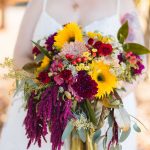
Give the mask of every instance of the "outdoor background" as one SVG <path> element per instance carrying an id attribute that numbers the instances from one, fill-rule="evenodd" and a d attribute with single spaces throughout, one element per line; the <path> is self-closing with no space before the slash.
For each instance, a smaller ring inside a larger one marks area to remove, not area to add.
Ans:
<path id="1" fill-rule="evenodd" d="M 0 63 L 3 62 L 4 58 L 7 57 L 12 57 L 15 44 L 20 24 L 24 13 L 26 8 L 26 0 L 0 0 Z M 145 131 L 143 128 L 142 133 L 138 134 L 137 138 L 138 140 L 138 150 L 150 150 L 150 59 L 149 57 L 147 60 L 148 66 L 148 72 L 149 78 L 146 79 L 146 80 L 139 84 L 135 91 L 136 93 L 137 100 L 138 114 L 137 118 L 139 118 L 144 125 L 149 129 L 149 131 Z M 140 20 L 144 35 L 145 35 L 145 42 L 146 46 L 150 48 L 150 0 L 135 0 Z M 8 107 L 11 101 L 10 96 L 8 96 L 8 91 L 12 90 L 10 84 L 11 86 L 12 81 L 5 81 L 0 79 L 0 131 L 2 128 L 2 126 L 5 121 L 7 121 L 7 111 L 9 107 Z M 0 69 L 0 73 L 1 73 L 5 70 L 1 69 Z"/>

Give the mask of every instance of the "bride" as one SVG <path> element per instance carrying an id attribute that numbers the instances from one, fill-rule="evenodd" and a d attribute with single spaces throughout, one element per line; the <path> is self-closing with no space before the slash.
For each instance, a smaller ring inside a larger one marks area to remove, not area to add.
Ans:
<path id="1" fill-rule="evenodd" d="M 73 0 L 32 0 L 29 4 L 23 20 L 22 24 L 16 45 L 14 53 L 14 57 L 16 65 L 20 68 L 28 62 L 32 61 L 32 45 L 31 40 L 36 41 L 41 38 L 47 35 L 54 33 L 56 30 L 61 28 L 63 24 L 73 21 L 79 23 L 83 27 L 85 31 L 92 31 L 97 30 L 105 34 L 111 34 L 115 36 L 122 22 L 128 19 L 130 27 L 130 33 L 128 39 L 130 41 L 135 41 L 141 42 L 143 41 L 135 11 L 134 5 L 132 0 Z M 25 135 L 25 130 L 23 124 L 23 120 L 26 114 L 22 107 L 23 100 L 21 99 L 22 93 L 17 97 L 16 97 L 12 106 L 9 112 L 9 118 L 3 130 L 0 142 L 0 150 L 25 150 L 27 145 L 28 141 Z M 129 113 L 135 116 L 136 110 L 136 105 L 134 96 L 133 91 L 124 98 L 125 107 L 128 109 Z M 131 133 L 127 141 L 123 143 L 123 150 L 136 150 L 136 142 L 134 133 Z M 46 150 L 50 150 L 51 148 L 49 141 L 47 144 L 43 142 L 41 149 Z M 66 141 L 62 149 L 65 150 L 69 150 L 69 143 L 70 142 Z M 39 149 L 36 145 L 32 145 L 29 150 L 37 150 Z M 100 142 L 98 150 L 102 149 Z"/>

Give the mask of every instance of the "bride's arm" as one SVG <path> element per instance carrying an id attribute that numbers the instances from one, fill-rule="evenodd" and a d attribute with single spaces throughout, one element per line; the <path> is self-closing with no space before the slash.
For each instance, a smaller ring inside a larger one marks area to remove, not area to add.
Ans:
<path id="1" fill-rule="evenodd" d="M 129 25 L 129 34 L 127 40 L 127 42 L 135 42 L 140 44 L 144 44 L 144 38 L 141 28 L 138 16 L 135 5 L 134 4 L 133 0 L 119 0 L 121 1 L 120 12 L 120 19 L 122 24 L 126 21 L 128 21 Z M 127 96 L 131 91 L 132 93 L 134 89 L 137 85 L 137 82 L 132 83 L 134 84 L 127 84 L 129 83 L 124 84 L 127 90 L 127 92 L 121 93 L 119 94 L 123 97 Z M 143 61 L 145 66 L 146 66 L 146 56 L 142 56 Z M 142 78 L 138 79 L 139 81 L 143 79 L 140 79 Z"/>
<path id="2" fill-rule="evenodd" d="M 29 3 L 21 25 L 19 33 L 15 47 L 14 52 L 14 59 L 16 67 L 20 69 L 21 68 L 28 62 L 31 62 L 33 58 L 32 55 L 32 43 L 31 41 L 33 36 L 34 30 L 35 27 L 41 12 L 43 3 L 43 0 L 31 0 L 31 2 Z"/>

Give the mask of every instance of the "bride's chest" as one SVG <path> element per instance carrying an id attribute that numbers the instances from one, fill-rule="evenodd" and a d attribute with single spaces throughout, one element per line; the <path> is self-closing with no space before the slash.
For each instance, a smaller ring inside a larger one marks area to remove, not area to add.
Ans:
<path id="1" fill-rule="evenodd" d="M 111 15 L 117 13 L 115 12 L 116 8 L 115 4 L 112 3 L 112 0 L 108 0 L 102 2 L 104 3 L 101 3 L 97 0 L 88 0 L 85 2 L 80 4 L 76 3 L 72 3 L 76 0 L 70 0 L 67 2 L 65 2 L 66 0 L 59 1 L 59 4 L 57 0 L 55 1 L 52 0 L 51 3 L 49 0 L 48 2 L 45 10 L 47 14 L 56 20 L 61 24 L 66 24 L 66 22 L 70 22 L 73 21 L 78 23 L 84 26 L 96 20 L 99 20 L 106 17 L 111 16 Z M 107 4 L 107 1 L 109 1 L 111 2 Z M 107 8 L 107 12 L 106 10 Z M 116 0 L 113 0 L 114 1 Z"/>
<path id="2" fill-rule="evenodd" d="M 47 7 L 50 5 L 47 5 L 46 11 L 43 11 L 40 16 L 36 26 L 35 29 L 33 36 L 33 40 L 36 41 L 39 39 L 54 33 L 55 32 L 59 29 L 61 29 L 63 24 L 65 24 L 73 21 L 74 22 L 79 23 L 79 25 L 81 25 L 84 31 L 97 31 L 101 32 L 105 35 L 106 33 L 106 35 L 110 34 L 116 36 L 116 34 L 120 26 L 118 15 L 115 14 L 117 13 L 112 12 L 109 14 L 107 14 L 107 11 L 102 9 L 101 11 L 100 9 L 98 10 L 95 6 L 95 10 L 92 11 L 93 7 L 92 5 L 91 9 L 86 10 L 87 8 L 88 7 L 85 8 L 81 11 L 73 11 L 73 10 L 69 5 L 67 6 L 62 3 L 53 3 L 49 6 L 51 7 Z"/>

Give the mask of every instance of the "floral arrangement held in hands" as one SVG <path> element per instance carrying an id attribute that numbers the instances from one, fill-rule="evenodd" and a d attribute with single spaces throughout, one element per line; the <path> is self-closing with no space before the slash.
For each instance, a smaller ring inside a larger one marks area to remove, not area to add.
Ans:
<path id="1" fill-rule="evenodd" d="M 128 33 L 128 24 L 127 22 L 118 30 L 118 39 L 115 38 L 109 35 L 105 36 L 99 32 L 83 32 L 81 28 L 75 23 L 71 23 L 64 25 L 62 29 L 47 38 L 34 42 L 35 47 L 33 48 L 34 62 L 25 65 L 23 68 L 28 73 L 28 77 L 18 82 L 18 89 L 20 85 L 24 85 L 24 91 L 27 114 L 24 121 L 24 125 L 26 130 L 26 135 L 29 140 L 28 147 L 29 149 L 31 143 L 38 143 L 40 148 L 42 138 L 46 141 L 46 135 L 50 133 L 50 141 L 52 144 L 52 150 L 60 150 L 66 138 L 68 138 L 71 134 L 72 142 L 74 138 L 80 138 L 82 144 L 87 147 L 92 147 L 89 149 L 95 149 L 97 141 L 103 140 L 104 149 L 121 148 L 121 142 L 126 139 L 131 129 L 130 120 L 130 116 L 124 108 L 122 99 L 117 92 L 125 90 L 124 82 L 130 83 L 143 73 L 144 66 L 141 57 L 138 55 L 149 53 L 149 50 L 145 48 L 145 47 L 135 43 L 125 43 Z M 137 124 L 134 124 L 134 129 L 139 131 L 140 130 Z M 105 126 L 106 130 L 102 132 L 101 129 Z M 109 125 L 105 125 L 107 121 Z M 81 145 L 75 145 L 79 147 Z"/>

